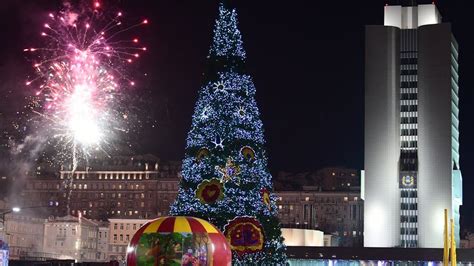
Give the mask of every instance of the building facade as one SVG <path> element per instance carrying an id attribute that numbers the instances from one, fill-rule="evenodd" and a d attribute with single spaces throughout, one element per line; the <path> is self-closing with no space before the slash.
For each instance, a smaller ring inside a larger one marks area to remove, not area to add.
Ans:
<path id="1" fill-rule="evenodd" d="M 43 244 L 45 253 L 50 254 L 56 254 L 61 259 L 73 259 L 82 262 L 90 262 L 101 261 L 98 257 L 98 242 L 99 224 L 95 222 L 82 217 L 69 216 L 53 218 L 45 222 Z"/>
<path id="2" fill-rule="evenodd" d="M 97 253 L 97 257 L 98 261 L 102 261 L 104 262 L 109 261 L 108 251 L 109 247 L 109 223 L 107 222 L 101 222 L 103 221 L 99 222 L 98 233 Z"/>
<path id="3" fill-rule="evenodd" d="M 116 260 L 121 262 L 125 261 L 126 257 L 127 247 L 130 241 L 133 236 L 142 225 L 149 221 L 145 219 L 109 219 L 109 248 L 108 252 L 109 260 Z"/>
<path id="4" fill-rule="evenodd" d="M 314 191 L 276 191 L 278 211 L 279 218 L 283 228 L 317 229 L 329 235 L 333 235 L 339 240 L 337 245 L 344 246 L 362 246 L 363 232 L 363 202 L 360 198 L 360 191 L 332 191 L 328 192 Z"/>
<path id="5" fill-rule="evenodd" d="M 59 202 L 59 207 L 48 209 L 50 215 L 59 216 L 65 215 L 68 211 L 70 215 L 77 216 L 81 215 L 87 218 L 97 220 L 106 220 L 110 218 L 151 218 L 168 214 L 170 205 L 174 200 L 179 182 L 180 164 L 172 162 L 161 163 L 157 157 L 149 155 L 144 156 L 116 157 L 109 159 L 92 160 L 87 167 L 78 168 L 74 173 L 63 168 L 59 173 L 45 173 L 38 171 L 34 177 L 30 177 L 22 192 L 21 206 L 42 205 L 48 206 L 53 202 Z"/>
<path id="6" fill-rule="evenodd" d="M 448 209 L 451 218 L 455 220 L 457 243 L 459 243 L 459 208 L 462 203 L 462 180 L 459 162 L 459 142 L 458 45 L 452 33 L 450 23 L 443 23 L 435 4 L 416 5 L 411 0 L 409 5 L 393 6 L 385 6 L 384 26 L 366 26 L 365 147 L 365 226 L 364 245 L 368 247 L 409 247 L 438 248 L 443 246 L 444 209 Z"/>
<path id="7" fill-rule="evenodd" d="M 41 256 L 43 249 L 43 243 L 42 241 L 44 233 L 44 224 L 46 220 L 28 215 L 10 213 L 5 216 L 4 227 L 5 228 L 4 233 L 6 240 L 9 245 L 10 251 L 10 259 L 15 260 L 28 258 Z"/>

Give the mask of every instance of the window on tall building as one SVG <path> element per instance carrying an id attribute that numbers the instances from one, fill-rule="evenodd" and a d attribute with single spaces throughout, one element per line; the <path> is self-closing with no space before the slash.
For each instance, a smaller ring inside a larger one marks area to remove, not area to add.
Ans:
<path id="1" fill-rule="evenodd" d="M 117 230 L 118 226 L 118 224 L 116 223 L 114 223 L 114 230 Z"/>
<path id="2" fill-rule="evenodd" d="M 123 241 L 123 234 L 120 234 L 120 241 Z"/>
<path id="3" fill-rule="evenodd" d="M 113 240 L 117 240 L 117 234 L 114 234 L 113 239 Z"/>

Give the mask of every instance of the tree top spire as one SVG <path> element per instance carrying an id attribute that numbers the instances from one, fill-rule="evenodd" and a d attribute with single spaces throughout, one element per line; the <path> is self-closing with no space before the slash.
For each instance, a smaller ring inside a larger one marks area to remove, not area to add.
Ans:
<path id="1" fill-rule="evenodd" d="M 226 57 L 228 58 L 233 57 L 233 58 L 237 57 L 241 59 L 245 59 L 246 55 L 245 51 L 243 47 L 243 43 L 241 34 L 238 28 L 237 13 L 235 9 L 230 7 L 229 0 L 222 0 L 219 5 L 219 14 L 217 18 L 215 23 L 213 41 L 209 53 L 209 57 Z"/>

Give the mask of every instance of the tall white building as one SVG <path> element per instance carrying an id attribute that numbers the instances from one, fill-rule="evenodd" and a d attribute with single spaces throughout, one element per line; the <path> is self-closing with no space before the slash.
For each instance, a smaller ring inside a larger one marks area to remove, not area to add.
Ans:
<path id="1" fill-rule="evenodd" d="M 365 111 L 365 176 L 364 243 L 365 247 L 417 247 L 430 248 L 443 246 L 444 209 L 448 209 L 449 215 L 455 222 L 457 242 L 459 244 L 459 208 L 462 203 L 462 180 L 459 161 L 459 128 L 458 45 L 451 31 L 451 24 L 442 22 L 440 14 L 434 4 L 418 5 L 411 0 L 409 4 L 398 6 L 385 6 L 385 14 L 384 25 L 366 26 Z"/>

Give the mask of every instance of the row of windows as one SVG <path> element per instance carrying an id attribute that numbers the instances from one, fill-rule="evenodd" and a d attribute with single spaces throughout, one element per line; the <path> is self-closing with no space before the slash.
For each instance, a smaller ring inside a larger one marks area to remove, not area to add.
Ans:
<path id="1" fill-rule="evenodd" d="M 408 190 L 402 190 L 401 193 L 401 197 L 404 198 L 417 198 L 417 191 L 415 190 L 406 191 Z"/>
<path id="2" fill-rule="evenodd" d="M 401 58 L 400 62 L 402 66 L 403 65 L 416 65 L 417 63 L 417 58 Z"/>
<path id="3" fill-rule="evenodd" d="M 345 201 L 349 201 L 350 200 L 349 197 L 345 196 L 346 197 L 324 197 L 326 198 L 320 197 L 316 197 L 313 199 L 311 199 L 315 202 L 322 203 L 333 203 Z M 288 198 L 284 198 L 286 199 L 285 202 L 293 202 L 303 200 L 298 197 L 293 199 L 289 197 Z M 311 200 L 310 197 L 306 197 L 305 196 L 304 201 L 309 201 Z M 358 201 L 358 197 L 353 197 L 354 202 L 355 201 Z M 283 198 L 281 197 L 278 198 L 279 201 L 283 201 Z M 348 183 L 346 184 L 349 186 L 352 184 Z"/>
<path id="4" fill-rule="evenodd" d="M 418 86 L 418 82 L 416 81 L 402 81 L 400 85 L 402 89 L 403 88 L 417 88 Z"/>
<path id="5" fill-rule="evenodd" d="M 401 100 L 416 100 L 418 99 L 417 95 L 419 94 L 416 93 L 402 93 L 400 97 L 401 97 Z"/>
<path id="6" fill-rule="evenodd" d="M 404 148 L 416 148 L 417 146 L 417 141 L 401 141 L 401 147 Z"/>
<path id="7" fill-rule="evenodd" d="M 415 223 L 419 222 L 417 220 L 417 216 L 407 216 L 403 215 L 401 216 L 400 217 L 400 222 L 403 223 Z"/>
<path id="8" fill-rule="evenodd" d="M 417 210 L 417 203 L 401 203 L 401 210 Z"/>
<path id="9" fill-rule="evenodd" d="M 401 70 L 401 75 L 417 75 L 417 70 L 415 69 L 413 70 Z"/>
<path id="10" fill-rule="evenodd" d="M 108 214 L 113 214 L 111 215 L 118 214 L 118 215 L 122 214 L 125 216 L 133 216 L 138 214 L 139 212 L 138 210 L 132 211 L 133 210 L 123 211 L 123 212 L 119 210 L 116 211 L 114 210 L 110 211 L 105 212 Z M 83 215 L 92 215 L 93 210 L 71 210 L 72 214 L 75 215 L 76 213 L 79 214 L 79 213 Z M 104 210 L 99 210 L 99 212 L 102 211 Z"/>
<path id="11" fill-rule="evenodd" d="M 404 247 L 410 247 L 412 248 L 417 247 L 417 240 L 401 240 L 401 246 Z"/>
<path id="12" fill-rule="evenodd" d="M 145 197 L 145 193 L 84 193 L 76 192 L 71 194 L 76 198 L 81 198 L 85 199 L 89 198 L 92 199 L 94 198 L 99 199 L 97 198 L 104 199 L 112 199 L 119 198 L 140 199 L 138 198 L 144 199 Z M 149 193 L 149 198 L 153 197 L 153 193 Z"/>
<path id="13" fill-rule="evenodd" d="M 114 223 L 114 230 L 118 230 L 119 227 L 121 231 L 122 230 L 130 230 L 131 227 L 133 229 L 131 230 L 136 230 L 141 227 L 142 227 L 143 224 L 126 224 L 120 223 L 122 224 Z"/>
<path id="14" fill-rule="evenodd" d="M 114 180 L 112 179 L 119 180 L 119 179 L 123 180 L 127 179 L 128 180 L 132 179 L 134 180 L 139 179 L 137 180 L 142 180 L 143 178 L 147 179 L 151 178 L 149 173 L 127 173 L 129 174 L 121 173 L 105 173 L 103 174 L 97 174 L 97 176 L 99 180 L 103 179 L 108 180 Z M 83 179 L 92 174 L 81 173 L 78 173 L 74 174 L 75 179 Z M 64 179 L 65 176 L 70 176 L 66 173 L 61 173 L 60 179 Z"/>
<path id="15" fill-rule="evenodd" d="M 417 136 L 418 134 L 418 133 L 417 129 L 401 129 L 401 135 L 404 136 Z"/>
<path id="16" fill-rule="evenodd" d="M 401 117 L 401 123 L 404 124 L 416 124 L 417 122 L 417 117 Z"/>
<path id="17" fill-rule="evenodd" d="M 119 239 L 117 234 L 114 234 L 113 239 L 114 241 L 121 240 L 119 241 L 124 241 L 124 235 L 122 234 L 119 235 Z M 125 241 L 128 241 L 126 242 L 130 241 L 130 235 L 128 234 L 126 235 L 125 236 Z"/>
<path id="18" fill-rule="evenodd" d="M 401 112 L 415 112 L 417 111 L 417 107 L 419 106 L 416 105 L 401 105 Z"/>
<path id="19" fill-rule="evenodd" d="M 400 228 L 400 234 L 405 235 L 417 235 L 417 228 Z"/>
<path id="20" fill-rule="evenodd" d="M 89 208 L 96 207 L 103 207 L 107 206 L 116 207 L 138 207 L 136 202 L 135 201 L 123 202 L 123 203 L 119 201 L 115 202 L 102 202 L 104 201 L 99 202 L 95 201 L 96 202 L 87 202 L 89 203 L 83 202 L 71 202 L 70 206 L 77 207 L 86 207 L 88 206 Z M 139 207 L 144 208 L 145 206 L 145 202 L 141 201 L 143 202 L 140 202 Z M 151 205 L 151 203 L 148 204 Z"/>
<path id="21" fill-rule="evenodd" d="M 127 189 L 131 190 L 136 189 L 145 189 L 145 185 L 141 185 L 135 184 L 136 185 L 131 184 L 125 185 L 127 184 L 122 185 L 122 184 L 117 185 L 113 184 L 112 185 L 99 183 L 100 184 L 92 183 L 89 187 L 92 189 L 107 189 L 111 188 L 112 189 Z M 88 189 L 88 184 L 73 184 L 73 189 L 82 189 L 86 190 Z"/>

